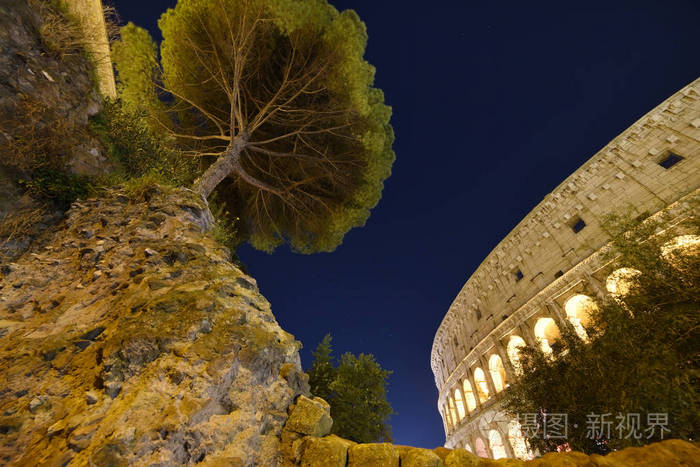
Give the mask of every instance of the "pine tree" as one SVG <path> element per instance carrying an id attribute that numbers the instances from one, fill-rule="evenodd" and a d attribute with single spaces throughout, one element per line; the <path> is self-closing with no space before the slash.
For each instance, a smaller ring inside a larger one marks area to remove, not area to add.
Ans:
<path id="1" fill-rule="evenodd" d="M 339 12 L 325 0 L 178 0 L 176 6 L 166 11 L 158 22 L 163 35 L 159 61 L 155 44 L 146 31 L 129 24 L 122 30 L 122 41 L 114 46 L 120 93 L 126 104 L 143 108 L 154 126 L 167 133 L 178 149 L 201 160 L 205 167 L 192 187 L 206 199 L 216 189 L 229 211 L 241 219 L 250 244 L 267 252 L 286 242 L 297 252 L 333 251 L 351 228 L 363 226 L 381 197 L 384 180 L 390 175 L 394 157 L 390 107 L 385 105 L 383 92 L 373 86 L 375 69 L 363 59 L 367 38 L 366 27 L 353 10 Z"/>
<path id="2" fill-rule="evenodd" d="M 331 336 L 327 334 L 313 353 L 314 360 L 308 373 L 312 394 L 321 397 L 330 404 L 333 421 L 332 433 L 347 439 L 362 443 L 391 441 L 392 437 L 389 417 L 393 414 L 393 410 L 387 399 L 386 387 L 391 371 L 383 370 L 372 354 L 362 354 L 358 356 L 348 353 L 342 355 L 339 364 L 335 366 L 332 355 Z"/>
<path id="3" fill-rule="evenodd" d="M 331 386 L 336 376 L 336 369 L 333 364 L 332 349 L 331 343 L 332 339 L 331 334 L 326 334 L 313 353 L 313 361 L 312 366 L 308 373 L 311 393 L 329 402 L 333 397 L 333 393 Z"/>
<path id="4" fill-rule="evenodd" d="M 392 442 L 391 426 L 387 422 L 393 411 L 386 398 L 386 384 L 391 372 L 382 369 L 372 354 L 361 354 L 357 356 L 346 352 L 342 357 L 337 369 L 337 375 L 331 386 L 335 394 L 331 404 L 331 415 L 335 421 L 331 432 L 337 435 L 360 443 L 381 442 Z"/>

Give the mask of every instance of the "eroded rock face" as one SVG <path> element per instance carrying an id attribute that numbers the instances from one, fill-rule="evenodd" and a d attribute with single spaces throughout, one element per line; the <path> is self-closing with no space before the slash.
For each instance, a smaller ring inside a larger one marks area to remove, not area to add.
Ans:
<path id="1" fill-rule="evenodd" d="M 155 186 L 138 199 L 126 193 L 109 192 L 99 199 L 76 202 L 64 220 L 14 263 L 3 263 L 0 274 L 0 402 L 0 463 L 92 465 L 175 465 L 201 462 L 212 465 L 277 465 L 280 432 L 287 418 L 287 408 L 299 393 L 308 393 L 307 377 L 301 372 L 297 341 L 278 326 L 265 298 L 258 292 L 256 281 L 231 264 L 229 252 L 204 232 L 213 221 L 206 205 L 195 193 L 184 189 L 165 191 Z"/>
<path id="2" fill-rule="evenodd" d="M 43 37 L 62 27 L 45 16 L 38 0 L 4 0 L 0 5 L 0 129 L 0 153 L 3 157 L 0 164 L 12 159 L 17 146 L 13 140 L 27 137 L 26 121 L 30 116 L 38 122 L 33 132 L 52 125 L 78 132 L 87 126 L 89 116 L 95 115 L 101 109 L 101 100 L 91 79 L 90 65 L 83 55 L 73 50 L 62 52 L 49 50 Z M 72 172 L 91 175 L 104 173 L 108 161 L 101 155 L 98 143 L 85 133 L 80 144 L 68 149 L 69 154 L 66 161 Z"/>
<path id="3" fill-rule="evenodd" d="M 88 130 L 88 118 L 98 113 L 103 105 L 91 77 L 91 64 L 79 50 L 47 47 L 49 37 L 64 36 L 65 31 L 75 30 L 75 26 L 59 21 L 48 13 L 51 9 L 45 7 L 57 3 L 44 0 L 1 0 L 0 5 L 0 260 L 16 260 L 42 231 L 60 220 L 65 209 L 46 200 L 40 201 L 30 196 L 19 180 L 32 180 L 38 167 L 84 175 L 106 174 L 115 166 L 104 154 L 100 144 Z"/>

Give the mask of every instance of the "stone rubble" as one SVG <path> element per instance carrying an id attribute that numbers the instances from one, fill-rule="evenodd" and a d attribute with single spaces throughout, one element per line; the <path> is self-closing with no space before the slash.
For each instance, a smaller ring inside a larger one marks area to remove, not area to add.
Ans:
<path id="1" fill-rule="evenodd" d="M 328 435 L 330 429 L 324 416 L 317 411 L 322 406 L 330 416 L 330 410 L 321 404 L 319 398 L 309 399 L 300 395 L 298 402 L 289 408 L 290 415 L 281 435 L 281 449 L 284 467 L 300 466 L 305 467 L 472 467 L 623 467 L 696 466 L 700 457 L 700 447 L 682 440 L 668 440 L 638 448 L 628 448 L 605 456 L 584 454 L 579 452 L 551 453 L 530 461 L 514 459 L 503 459 L 495 460 L 478 457 L 464 449 L 451 449 L 439 447 L 432 450 L 386 443 L 374 443 L 358 444 L 334 435 Z M 317 436 L 312 436 L 307 433 L 321 433 Z"/>

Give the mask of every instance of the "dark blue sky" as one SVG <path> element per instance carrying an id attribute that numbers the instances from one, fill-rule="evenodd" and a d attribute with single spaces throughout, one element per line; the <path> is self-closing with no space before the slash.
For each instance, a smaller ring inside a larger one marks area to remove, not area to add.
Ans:
<path id="1" fill-rule="evenodd" d="M 281 250 L 269 256 L 244 246 L 239 253 L 267 297 L 281 326 L 304 343 L 303 366 L 310 366 L 311 352 L 327 331 L 333 334 L 336 352 L 373 353 L 385 368 L 393 370 L 388 397 L 397 413 L 392 420 L 396 443 L 435 448 L 444 442 L 443 428 L 436 407 L 437 393 L 429 363 L 433 335 L 455 295 L 484 257 L 544 196 L 610 140 L 667 97 L 700 75 L 698 44 L 700 1 L 475 2 L 355 1 L 330 0 L 339 9 L 355 8 L 370 32 L 366 58 L 377 67 L 376 85 L 385 91 L 387 102 L 393 106 L 397 161 L 382 198 L 365 227 L 350 232 L 335 253 L 300 256 Z M 155 20 L 175 0 L 113 0 L 123 20 L 132 21 L 155 32 Z"/>

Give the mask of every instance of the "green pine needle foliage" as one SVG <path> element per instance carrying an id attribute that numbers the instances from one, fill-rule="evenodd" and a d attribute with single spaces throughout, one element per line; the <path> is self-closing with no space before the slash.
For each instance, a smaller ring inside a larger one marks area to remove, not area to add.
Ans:
<path id="1" fill-rule="evenodd" d="M 196 158 L 187 157 L 170 145 L 164 135 L 152 129 L 146 120 L 144 111 L 128 106 L 121 100 L 108 100 L 104 101 L 102 112 L 90 119 L 90 129 L 106 150 L 106 154 L 117 166 L 106 182 L 110 184 L 118 184 L 143 177 L 161 184 L 171 186 L 188 186 L 199 171 L 199 162 Z"/>
<path id="2" fill-rule="evenodd" d="M 331 407 L 331 415 L 333 419 L 332 433 L 344 438 L 360 443 L 383 442 L 392 442 L 392 434 L 389 419 L 394 412 L 386 397 L 387 381 L 392 372 L 382 369 L 372 354 L 361 354 L 357 356 L 350 353 L 344 353 L 336 364 L 332 355 L 331 336 L 327 334 L 313 353 L 314 359 L 311 368 L 308 372 L 311 392 L 327 401 Z"/>
<path id="3" fill-rule="evenodd" d="M 394 161 L 391 108 L 385 105 L 382 91 L 374 87 L 375 68 L 363 59 L 368 35 L 364 24 L 354 11 L 339 12 L 325 0 L 180 0 L 158 20 L 163 37 L 159 51 L 147 31 L 131 24 L 124 27 L 113 54 L 119 82 L 119 92 L 126 107 L 144 110 L 149 124 L 171 135 L 178 148 L 194 156 L 201 156 L 206 168 L 227 151 L 233 140 L 245 135 L 247 142 L 240 155 L 240 163 L 216 188 L 227 209 L 240 219 L 239 232 L 256 248 L 268 252 L 285 243 L 300 254 L 335 250 L 350 229 L 363 226 L 379 200 Z"/>
<path id="4" fill-rule="evenodd" d="M 31 173 L 31 177 L 26 180 L 22 179 L 18 180 L 18 184 L 26 190 L 26 193 L 36 199 L 52 202 L 55 207 L 61 210 L 67 210 L 76 199 L 86 197 L 94 192 L 95 186 L 89 177 L 73 174 L 67 171 L 48 166 L 44 166 L 36 169 Z"/>

